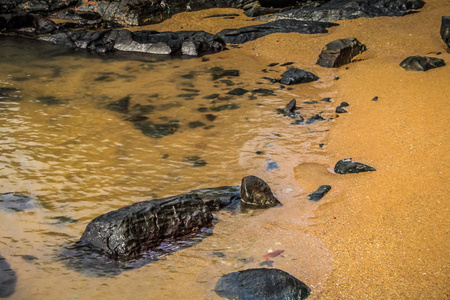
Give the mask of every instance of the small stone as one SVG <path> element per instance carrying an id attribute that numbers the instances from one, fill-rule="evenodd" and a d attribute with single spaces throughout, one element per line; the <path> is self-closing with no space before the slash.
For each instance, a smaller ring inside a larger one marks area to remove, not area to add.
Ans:
<path id="1" fill-rule="evenodd" d="M 279 169 L 279 167 L 277 163 L 273 161 L 271 162 L 270 162 L 267 164 L 266 171 L 274 170 L 275 169 Z"/>
<path id="2" fill-rule="evenodd" d="M 242 204 L 249 207 L 258 208 L 264 208 L 273 207 L 282 204 L 275 197 L 272 192 L 268 184 L 261 179 L 255 176 L 250 175 L 242 179 L 241 186 L 241 200 Z"/>
<path id="3" fill-rule="evenodd" d="M 283 84 L 289 85 L 296 84 L 307 83 L 318 80 L 320 78 L 318 77 L 312 73 L 296 68 L 291 68 L 282 74 L 282 77 L 280 81 Z"/>
<path id="4" fill-rule="evenodd" d="M 365 172 L 376 171 L 376 169 L 372 167 L 358 162 L 355 162 L 350 158 L 346 159 L 343 159 L 337 162 L 334 168 L 335 173 L 338 174 L 347 174 Z"/>
<path id="5" fill-rule="evenodd" d="M 312 193 L 308 195 L 310 201 L 318 201 L 324 197 L 331 189 L 331 186 L 329 185 L 321 185 L 317 190 Z"/>
<path id="6" fill-rule="evenodd" d="M 375 96 L 371 101 L 378 101 L 379 98 L 377 97 L 379 96 Z"/>
<path id="7" fill-rule="evenodd" d="M 130 101 L 130 97 L 129 95 L 121 99 L 111 103 L 106 106 L 106 108 L 110 110 L 115 111 L 122 113 L 128 113 L 129 105 Z"/>
<path id="8" fill-rule="evenodd" d="M 335 111 L 337 112 L 335 113 L 348 113 L 346 112 L 348 111 L 341 106 L 337 106 Z"/>
<path id="9" fill-rule="evenodd" d="M 203 126 L 207 125 L 200 121 L 195 121 L 193 122 L 189 122 L 188 126 L 193 129 L 194 128 L 200 127 Z"/>

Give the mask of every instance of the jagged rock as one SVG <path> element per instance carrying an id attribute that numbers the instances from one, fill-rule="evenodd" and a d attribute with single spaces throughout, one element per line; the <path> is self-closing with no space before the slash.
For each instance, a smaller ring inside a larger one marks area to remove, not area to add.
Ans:
<path id="1" fill-rule="evenodd" d="M 197 194 L 205 203 L 212 211 L 217 211 L 230 205 L 235 200 L 240 199 L 240 186 L 222 186 L 224 187 L 208 188 L 192 190 L 188 193 L 193 194 Z"/>
<path id="2" fill-rule="evenodd" d="M 308 22 L 293 20 L 277 20 L 279 21 L 270 22 L 265 24 L 248 26 L 236 29 L 225 29 L 216 34 L 220 37 L 227 43 L 232 44 L 242 44 L 246 42 L 254 40 L 272 33 L 287 33 L 294 32 L 306 34 L 327 33 L 327 28 L 338 25 L 333 23 L 321 22 Z"/>
<path id="3" fill-rule="evenodd" d="M 412 56 L 407 58 L 400 63 L 400 66 L 404 68 L 405 70 L 420 71 L 426 71 L 430 69 L 441 67 L 446 65 L 444 60 L 442 59 L 432 57 L 418 56 Z"/>
<path id="4" fill-rule="evenodd" d="M 17 279 L 17 277 L 14 271 L 2 256 L 0 254 L 0 298 L 5 298 L 11 296 L 15 291 Z"/>
<path id="5" fill-rule="evenodd" d="M 351 38 L 339 39 L 331 42 L 326 45 L 322 50 L 320 54 L 318 59 L 317 64 L 323 67 L 332 68 L 336 68 L 346 64 L 350 63 L 353 58 L 357 55 L 365 51 L 366 49 L 365 45 L 361 44 L 355 37 L 349 37 Z"/>
<path id="6" fill-rule="evenodd" d="M 130 96 L 128 95 L 118 100 L 107 105 L 106 108 L 110 110 L 115 111 L 122 113 L 128 113 L 130 101 Z"/>
<path id="7" fill-rule="evenodd" d="M 147 250 L 158 245 L 164 240 L 170 238 L 175 238 L 190 234 L 198 230 L 199 228 L 211 225 L 213 218 L 211 209 L 211 205 L 207 205 L 197 194 L 185 194 L 162 199 L 158 199 L 141 202 L 112 211 L 98 217 L 93 220 L 87 225 L 86 229 L 81 238 L 80 241 L 102 251 L 110 257 L 116 259 L 126 259 L 135 258 Z"/>
<path id="8" fill-rule="evenodd" d="M 414 12 L 418 9 L 422 8 L 425 2 L 421 0 L 398 0 L 394 1 L 390 0 L 330 0 L 317 7 L 308 7 L 290 10 L 274 14 L 270 16 L 261 16 L 256 19 L 264 22 L 285 19 L 291 19 L 307 21 L 319 21 L 326 22 L 349 19 L 366 18 L 385 16 L 403 16 Z"/>
<path id="9" fill-rule="evenodd" d="M 318 77 L 312 73 L 296 68 L 290 68 L 285 72 L 283 73 L 281 78 L 280 83 L 288 85 L 304 83 L 315 81 L 319 79 L 319 77 Z"/>
<path id="10" fill-rule="evenodd" d="M 296 109 L 297 109 L 296 104 L 296 99 L 292 99 L 285 107 L 283 110 L 283 114 L 286 116 L 289 115 L 294 114 Z"/>
<path id="11" fill-rule="evenodd" d="M 308 195 L 310 201 L 318 201 L 324 197 L 331 189 L 331 186 L 329 185 L 321 185 L 317 190 L 312 193 Z"/>
<path id="12" fill-rule="evenodd" d="M 277 300 L 281 299 L 290 300 L 307 299 L 311 289 L 302 282 L 288 273 L 278 269 L 258 268 L 256 269 L 249 269 L 242 271 L 235 272 L 227 274 L 221 277 L 216 284 L 215 291 L 219 296 L 229 299 L 238 299 L 242 300 L 246 299 Z"/>
<path id="13" fill-rule="evenodd" d="M 0 209 L 1 209 L 7 212 L 19 212 L 24 210 L 31 209 L 37 207 L 37 202 L 36 204 L 37 197 L 33 195 L 18 193 L 12 192 L 10 193 L 6 193 L 0 194 Z"/>
<path id="14" fill-rule="evenodd" d="M 276 206 L 282 204 L 275 197 L 272 192 L 269 186 L 266 182 L 259 178 L 255 176 L 250 175 L 242 179 L 241 186 L 241 201 L 244 206 L 255 208 L 267 208 Z"/>
<path id="15" fill-rule="evenodd" d="M 321 115 L 317 114 L 307 119 L 306 124 L 307 125 L 312 124 L 318 121 L 323 121 L 325 120 Z"/>
<path id="16" fill-rule="evenodd" d="M 372 167 L 358 162 L 355 162 L 350 158 L 346 159 L 343 159 L 337 162 L 334 168 L 334 172 L 337 174 L 347 174 L 365 172 L 376 171 L 376 169 Z"/>
<path id="17" fill-rule="evenodd" d="M 443 40 L 450 49 L 450 16 L 443 16 L 441 26 L 440 33 Z"/>

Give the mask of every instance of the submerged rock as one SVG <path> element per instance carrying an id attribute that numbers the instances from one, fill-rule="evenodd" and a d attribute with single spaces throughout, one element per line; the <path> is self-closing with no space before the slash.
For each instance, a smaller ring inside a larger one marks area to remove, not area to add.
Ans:
<path id="1" fill-rule="evenodd" d="M 308 195 L 310 201 L 318 201 L 324 197 L 331 189 L 331 186 L 329 185 L 321 185 L 317 190 L 312 193 Z"/>
<path id="2" fill-rule="evenodd" d="M 36 201 L 37 197 L 33 195 L 12 192 L 10 193 L 6 193 L 0 194 L 0 209 L 1 209 L 7 212 L 19 212 L 24 210 L 31 209 L 37 207 Z"/>
<path id="3" fill-rule="evenodd" d="M 276 206 L 282 204 L 275 197 L 272 192 L 269 186 L 266 182 L 259 178 L 255 176 L 250 175 L 242 179 L 241 186 L 241 200 L 242 204 L 248 207 L 257 208 L 267 208 Z"/>
<path id="4" fill-rule="evenodd" d="M 175 121 L 170 123 L 162 124 L 156 124 L 149 121 L 144 121 L 146 122 L 140 122 L 134 123 L 134 127 L 139 130 L 141 130 L 144 135 L 154 138 L 160 138 L 173 134 L 178 130 L 180 126 L 178 122 Z"/>
<path id="5" fill-rule="evenodd" d="M 290 300 L 307 299 L 311 289 L 302 282 L 288 273 L 278 269 L 258 268 L 230 273 L 223 276 L 219 279 L 215 287 L 215 292 L 221 297 L 229 299 L 238 299 L 242 300 L 246 299 L 277 300 L 281 299 Z"/>
<path id="6" fill-rule="evenodd" d="M 210 207 L 196 194 L 185 194 L 162 199 L 158 199 L 141 202 L 115 210 L 100 216 L 91 221 L 87 226 L 80 240 L 96 249 L 98 249 L 113 259 L 129 259 L 134 258 L 146 251 L 160 244 L 164 239 L 180 237 L 197 231 L 199 228 L 211 225 L 213 218 Z"/>
<path id="7" fill-rule="evenodd" d="M 442 19 L 440 33 L 443 40 L 450 49 L 450 16 L 443 16 Z"/>
<path id="8" fill-rule="evenodd" d="M 420 71 L 426 71 L 430 69 L 441 67 L 446 65 L 444 60 L 442 59 L 432 57 L 418 56 L 412 56 L 407 58 L 400 63 L 400 66 L 404 68 L 405 70 Z"/>
<path id="9" fill-rule="evenodd" d="M 320 54 L 318 59 L 317 64 L 323 67 L 332 68 L 336 68 L 346 64 L 350 63 L 353 58 L 357 55 L 365 51 L 366 49 L 365 45 L 361 44 L 357 39 L 353 37 L 348 38 L 335 40 L 329 43 L 323 48 Z"/>
<path id="10" fill-rule="evenodd" d="M 234 29 L 225 29 L 216 34 L 227 43 L 232 44 L 242 44 L 273 33 L 288 33 L 293 32 L 305 34 L 328 33 L 327 28 L 334 26 L 337 26 L 337 24 L 321 22 L 308 22 L 293 20 L 277 20 L 279 21 L 270 22 L 265 24 L 255 25 Z"/>
<path id="11" fill-rule="evenodd" d="M 376 169 L 372 167 L 358 162 L 355 162 L 350 158 L 346 159 L 343 159 L 337 162 L 334 168 L 334 172 L 337 174 L 347 174 L 365 172 L 376 171 Z"/>
<path id="12" fill-rule="evenodd" d="M 122 113 L 128 113 L 130 101 L 130 97 L 129 95 L 107 105 L 106 108 L 110 110 Z"/>
<path id="13" fill-rule="evenodd" d="M 0 298 L 5 298 L 11 296 L 15 291 L 17 281 L 17 277 L 16 274 L 5 259 L 0 254 Z"/>
<path id="14" fill-rule="evenodd" d="M 296 68 L 291 68 L 282 74 L 282 77 L 280 81 L 283 84 L 290 85 L 295 84 L 306 83 L 318 80 L 320 78 L 318 77 L 312 73 Z"/>
<path id="15" fill-rule="evenodd" d="M 316 7 L 308 7 L 290 10 L 274 14 L 270 16 L 263 16 L 256 18 L 261 21 L 271 21 L 283 19 L 291 19 L 309 21 L 320 21 L 327 22 L 341 20 L 363 18 L 368 18 L 384 16 L 403 16 L 414 12 L 418 9 L 422 8 L 425 2 L 421 0 L 397 0 L 395 1 L 389 0 L 332 0 L 331 1 L 327 1 Z"/>

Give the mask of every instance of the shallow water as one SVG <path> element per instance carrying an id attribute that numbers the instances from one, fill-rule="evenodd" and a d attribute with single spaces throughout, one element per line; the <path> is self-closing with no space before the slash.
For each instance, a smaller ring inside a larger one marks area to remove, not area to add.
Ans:
<path id="1" fill-rule="evenodd" d="M 310 117 L 320 112 L 326 118 L 333 116 L 333 106 L 319 99 L 333 96 L 331 75 L 315 83 L 281 89 L 279 84 L 270 84 L 263 76 L 280 77 L 287 66 L 267 67 L 267 61 L 237 51 L 233 56 L 219 55 L 188 59 L 176 59 L 142 56 L 103 57 L 39 42 L 2 37 L 0 45 L 0 86 L 18 89 L 7 93 L 0 101 L 1 121 L 0 193 L 17 192 L 37 195 L 37 208 L 15 213 L 0 211 L 0 253 L 7 259 L 19 278 L 14 299 L 86 299 L 99 297 L 111 299 L 133 297 L 201 299 L 218 298 L 213 291 L 217 279 L 226 273 L 259 266 L 264 260 L 262 256 L 271 250 L 284 250 L 283 254 L 273 259 L 273 266 L 290 272 L 318 291 L 331 270 L 331 256 L 321 241 L 302 232 L 315 206 L 307 201 L 307 191 L 303 191 L 294 180 L 293 167 L 301 162 L 322 160 L 325 152 L 318 146 L 324 138 L 330 122 L 324 121 L 308 125 L 289 125 L 292 120 L 277 113 L 276 108 L 284 107 L 292 98 L 296 98 L 304 116 Z M 268 182 L 282 203 L 282 207 L 233 215 L 220 211 L 212 234 L 196 245 L 165 256 L 159 261 L 109 277 L 74 271 L 66 267 L 60 255 L 62 249 L 78 240 L 88 222 L 100 214 L 140 201 L 185 193 L 193 189 L 240 184 L 241 178 L 250 174 L 258 176 Z M 175 133 L 158 139 L 146 136 L 127 119 L 130 115 L 106 109 L 107 105 L 126 96 L 130 97 L 130 107 L 147 106 L 151 108 L 145 115 L 154 123 L 166 123 L 176 120 L 180 127 Z M 228 70 L 240 70 L 239 76 L 227 76 L 214 80 L 212 71 L 218 67 Z M 243 88 L 251 91 L 241 96 L 227 95 L 233 88 Z M 232 103 L 240 107 L 231 111 L 214 109 Z M 267 168 L 271 162 L 277 162 L 278 169 Z M 189 124 L 198 121 L 204 124 L 195 128 Z M 266 95 L 252 91 L 267 88 Z M 213 94 L 220 94 L 216 99 L 203 99 Z M 317 100 L 318 104 L 301 104 L 309 100 Z"/>

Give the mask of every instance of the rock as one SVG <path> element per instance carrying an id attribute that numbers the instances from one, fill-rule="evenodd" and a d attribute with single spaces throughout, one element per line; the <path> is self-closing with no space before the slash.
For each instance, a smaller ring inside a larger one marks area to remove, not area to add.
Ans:
<path id="1" fill-rule="evenodd" d="M 17 277 L 15 272 L 14 271 L 3 257 L 0 254 L 0 298 L 5 298 L 11 296 L 15 291 L 17 281 Z"/>
<path id="2" fill-rule="evenodd" d="M 310 288 L 293 276 L 279 269 L 270 268 L 255 268 L 226 274 L 219 279 L 215 287 L 215 292 L 221 297 L 229 299 L 244 300 L 244 299 L 277 300 L 282 299 L 289 300 L 306 299 L 310 292 Z"/>
<path id="3" fill-rule="evenodd" d="M 342 107 L 344 106 L 339 105 L 341 106 L 336 107 L 336 108 L 335 112 L 338 113 L 347 113 L 347 110 Z"/>
<path id="4" fill-rule="evenodd" d="M 238 105 L 234 103 L 229 103 L 231 104 L 227 104 L 215 107 L 210 108 L 211 111 L 215 111 L 230 110 L 234 110 L 239 108 L 239 106 Z"/>
<path id="5" fill-rule="evenodd" d="M 110 110 L 122 113 L 128 113 L 130 101 L 131 97 L 128 95 L 118 100 L 107 105 L 106 108 Z"/>
<path id="6" fill-rule="evenodd" d="M 440 33 L 443 40 L 450 49 L 450 16 L 443 16 L 442 19 Z"/>
<path id="7" fill-rule="evenodd" d="M 256 19 L 260 21 L 271 21 L 283 19 L 290 19 L 308 21 L 318 21 L 327 22 L 340 20 L 386 16 L 402 16 L 413 13 L 418 9 L 422 8 L 425 2 L 421 0 L 398 0 L 394 1 L 390 0 L 330 0 L 316 7 L 307 7 L 280 12 L 269 16 L 261 16 Z"/>
<path id="8" fill-rule="evenodd" d="M 244 206 L 255 208 L 267 208 L 276 206 L 282 204 L 275 197 L 272 192 L 268 184 L 261 179 L 255 176 L 250 175 L 242 179 L 241 186 L 241 201 Z"/>
<path id="9" fill-rule="evenodd" d="M 137 129 L 141 130 L 144 135 L 154 138 L 160 138 L 173 134 L 178 130 L 180 126 L 178 122 L 174 121 L 170 123 L 164 124 L 155 124 L 151 122 L 147 121 L 148 122 L 142 122 L 134 123 L 134 127 Z"/>
<path id="10" fill-rule="evenodd" d="M 318 121 L 324 121 L 325 119 L 321 116 L 318 114 L 315 115 L 307 119 L 306 124 L 307 125 L 312 124 Z"/>
<path id="11" fill-rule="evenodd" d="M 209 188 L 199 189 L 193 190 L 188 193 L 193 194 L 197 194 L 205 203 L 209 208 L 210 206 L 211 211 L 218 211 L 232 204 L 233 201 L 240 199 L 240 186 L 222 186 L 224 187 Z"/>
<path id="12" fill-rule="evenodd" d="M 280 81 L 283 84 L 290 85 L 295 84 L 306 83 L 318 80 L 320 78 L 318 77 L 312 73 L 296 68 L 291 68 L 282 74 L 282 77 Z"/>
<path id="13" fill-rule="evenodd" d="M 54 22 L 48 19 L 41 17 L 35 17 L 34 24 L 35 29 L 36 27 L 36 33 L 39 34 L 46 34 L 54 32 L 58 27 Z"/>
<path id="14" fill-rule="evenodd" d="M 33 195 L 12 192 L 10 193 L 6 193 L 0 194 L 0 209 L 10 213 L 14 212 L 18 212 L 26 210 L 36 208 L 38 203 L 36 203 L 37 197 Z"/>
<path id="15" fill-rule="evenodd" d="M 220 79 L 224 77 L 236 77 L 240 76 L 240 74 L 239 70 L 235 70 L 231 69 L 230 70 L 226 70 L 220 67 L 213 67 L 208 70 L 208 71 L 212 76 L 212 80 L 214 81 Z"/>
<path id="16" fill-rule="evenodd" d="M 357 162 L 353 162 L 351 158 L 347 158 L 349 159 L 343 159 L 337 162 L 334 168 L 334 172 L 337 174 L 347 174 L 365 172 L 376 171 L 376 169 L 370 166 Z"/>
<path id="17" fill-rule="evenodd" d="M 20 95 L 20 89 L 8 87 L 0 87 L 0 101 L 19 101 L 21 100 Z"/>
<path id="18" fill-rule="evenodd" d="M 162 199 L 158 199 L 141 202 L 112 211 L 98 217 L 93 220 L 87 225 L 86 229 L 81 238 L 80 241 L 102 251 L 110 257 L 114 259 L 126 259 L 135 258 L 147 250 L 157 246 L 166 239 L 179 237 L 190 234 L 198 230 L 199 228 L 211 225 L 213 218 L 210 207 L 197 194 L 185 194 Z"/>
<path id="19" fill-rule="evenodd" d="M 194 122 L 189 122 L 188 126 L 193 129 L 199 127 L 201 127 L 207 125 L 200 121 L 192 121 Z"/>
<path id="20" fill-rule="evenodd" d="M 317 190 L 312 193 L 308 195 L 310 201 L 318 201 L 324 197 L 326 193 L 327 193 L 331 190 L 331 186 L 329 185 L 321 185 Z"/>
<path id="21" fill-rule="evenodd" d="M 270 22 L 265 24 L 248 26 L 236 29 L 225 29 L 216 34 L 228 44 L 242 44 L 273 33 L 288 33 L 293 32 L 305 34 L 328 33 L 327 28 L 338 25 L 337 24 L 321 22 L 308 22 L 293 20 L 277 20 L 279 21 Z"/>
<path id="22" fill-rule="evenodd" d="M 325 46 L 320 54 L 318 59 L 317 64 L 323 67 L 332 68 L 336 68 L 346 64 L 350 63 L 353 58 L 357 55 L 365 51 L 366 49 L 365 45 L 361 44 L 355 37 L 349 37 L 351 38 L 339 39 L 331 42 L 326 45 Z"/>
<path id="23" fill-rule="evenodd" d="M 430 69 L 441 67 L 446 65 L 444 60 L 442 59 L 432 57 L 416 56 L 412 56 L 407 58 L 400 63 L 400 66 L 404 68 L 405 70 L 420 71 L 426 71 Z"/>
<path id="24" fill-rule="evenodd" d="M 283 114 L 286 116 L 290 115 L 295 114 L 295 110 L 297 109 L 296 104 L 296 99 L 292 99 L 285 107 L 286 108 L 282 109 Z"/>
<path id="25" fill-rule="evenodd" d="M 279 167 L 277 163 L 273 161 L 272 162 L 268 162 L 266 167 L 266 171 L 275 170 L 275 169 L 279 169 Z"/>
<path id="26" fill-rule="evenodd" d="M 241 88 L 236 88 L 232 90 L 227 93 L 227 94 L 234 95 L 239 95 L 237 96 L 243 95 L 248 92 L 249 92 L 248 90 Z"/>

